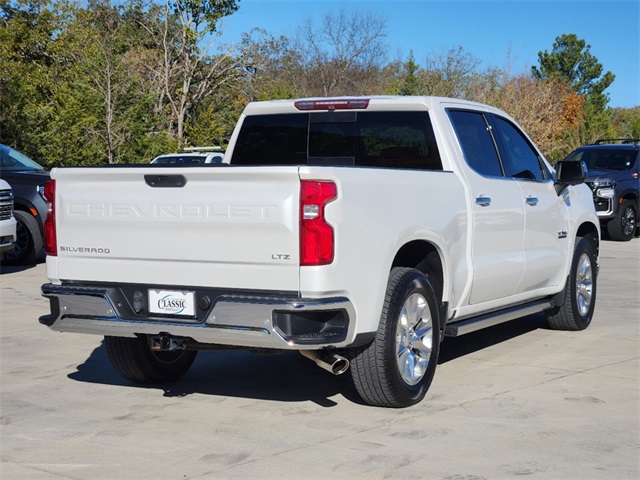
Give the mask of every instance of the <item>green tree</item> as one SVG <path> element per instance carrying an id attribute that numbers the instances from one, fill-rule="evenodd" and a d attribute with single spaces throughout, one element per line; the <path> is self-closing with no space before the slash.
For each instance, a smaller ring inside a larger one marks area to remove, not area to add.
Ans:
<path id="1" fill-rule="evenodd" d="M 579 38 L 574 34 L 563 34 L 555 39 L 552 52 L 544 51 L 538 52 L 539 67 L 533 66 L 532 71 L 533 76 L 540 79 L 553 78 L 563 81 L 568 81 L 576 92 L 583 95 L 601 94 L 615 80 L 615 75 L 607 71 L 603 76 L 603 66 L 598 62 L 597 58 L 590 53 L 591 46 L 586 44 L 585 40 Z"/>
<path id="2" fill-rule="evenodd" d="M 538 52 L 539 66 L 533 66 L 531 70 L 534 78 L 543 79 L 554 79 L 568 82 L 575 92 L 585 97 L 585 111 L 584 122 L 580 127 L 580 139 L 582 143 L 588 143 L 600 136 L 606 135 L 610 127 L 611 115 L 607 108 L 609 97 L 603 92 L 614 82 L 615 76 L 610 70 L 603 74 L 603 67 L 596 57 L 590 53 L 591 46 L 574 34 L 564 34 L 556 38 L 551 52 L 545 51 Z"/>
<path id="3" fill-rule="evenodd" d="M 415 58 L 413 52 L 414 51 L 410 51 L 408 60 L 404 64 L 403 66 L 406 73 L 403 83 L 399 91 L 399 95 L 420 95 L 420 87 L 418 78 L 416 74 L 419 70 L 419 66 L 415 62 Z"/>
<path id="4" fill-rule="evenodd" d="M 0 142 L 19 149 L 29 156 L 45 164 L 45 150 L 40 133 L 47 128 L 53 107 L 47 100 L 54 87 L 51 82 L 49 73 L 54 64 L 52 49 L 54 34 L 61 20 L 52 8 L 47 0 L 38 1 L 20 0 L 10 1 L 2 0 L 0 4 Z"/>

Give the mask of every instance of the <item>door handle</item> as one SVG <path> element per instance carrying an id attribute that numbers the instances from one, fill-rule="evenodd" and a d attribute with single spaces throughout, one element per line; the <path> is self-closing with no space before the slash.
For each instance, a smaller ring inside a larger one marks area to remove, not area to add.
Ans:
<path id="1" fill-rule="evenodd" d="M 531 206 L 535 206 L 538 204 L 539 200 L 538 198 L 534 197 L 529 197 L 526 199 L 526 203 Z"/>
<path id="2" fill-rule="evenodd" d="M 475 203 L 480 206 L 485 207 L 489 206 L 491 203 L 491 197 L 481 196 L 475 199 Z"/>

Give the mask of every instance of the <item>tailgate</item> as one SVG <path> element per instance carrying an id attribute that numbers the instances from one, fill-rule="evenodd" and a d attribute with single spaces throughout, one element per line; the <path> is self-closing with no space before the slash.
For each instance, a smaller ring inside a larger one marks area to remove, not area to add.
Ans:
<path id="1" fill-rule="evenodd" d="M 297 291 L 299 284 L 299 180 L 297 167 L 257 168 L 253 167 L 123 168 L 76 168 L 55 170 L 52 175 L 56 182 L 56 218 L 58 241 L 57 275 L 59 279 L 192 286 Z"/>

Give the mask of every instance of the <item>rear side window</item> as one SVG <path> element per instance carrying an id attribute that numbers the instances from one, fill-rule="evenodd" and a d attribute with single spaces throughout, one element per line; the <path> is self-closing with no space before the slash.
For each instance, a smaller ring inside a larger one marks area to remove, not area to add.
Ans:
<path id="1" fill-rule="evenodd" d="M 230 163 L 242 165 L 348 165 L 393 168 L 442 170 L 442 164 L 428 113 L 424 112 L 316 112 L 296 114 L 251 116 L 245 118 Z"/>
<path id="2" fill-rule="evenodd" d="M 503 176 L 503 172 L 493 139 L 489 131 L 489 126 L 486 122 L 483 114 L 469 111 L 462 111 L 450 110 L 449 115 L 454 128 L 467 163 L 472 169 L 481 174 L 489 176 Z"/>

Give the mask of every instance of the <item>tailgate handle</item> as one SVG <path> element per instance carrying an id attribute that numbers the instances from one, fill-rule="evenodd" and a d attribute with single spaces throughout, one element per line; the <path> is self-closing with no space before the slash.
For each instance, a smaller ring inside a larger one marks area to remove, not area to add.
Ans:
<path id="1" fill-rule="evenodd" d="M 185 186 L 187 182 L 186 178 L 182 175 L 144 175 L 145 182 L 151 187 L 156 188 L 181 188 Z"/>

